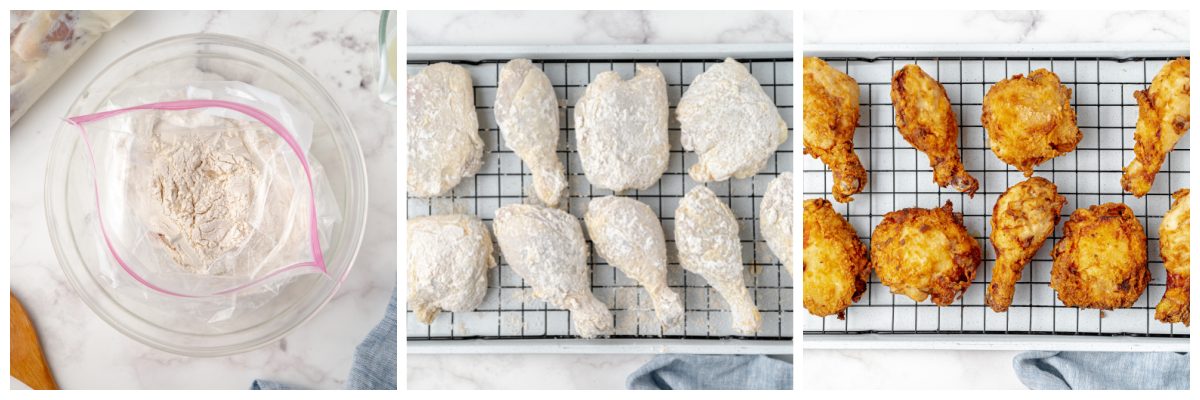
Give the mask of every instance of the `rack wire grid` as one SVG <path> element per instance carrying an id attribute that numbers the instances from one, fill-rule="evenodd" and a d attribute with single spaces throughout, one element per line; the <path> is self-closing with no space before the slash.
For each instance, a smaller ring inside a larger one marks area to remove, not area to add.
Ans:
<path id="1" fill-rule="evenodd" d="M 738 220 L 746 270 L 744 277 L 763 318 L 762 328 L 756 335 L 740 336 L 732 332 L 730 314 L 724 300 L 698 275 L 683 270 L 677 260 L 674 244 L 674 212 L 684 194 L 696 184 L 685 171 L 698 161 L 695 153 L 683 151 L 679 141 L 680 132 L 673 110 L 691 80 L 721 59 L 639 59 L 583 60 L 552 59 L 532 60 L 547 74 L 559 99 L 566 99 L 560 118 L 561 132 L 557 153 L 565 167 L 569 188 L 567 211 L 581 220 L 590 199 L 612 194 L 611 190 L 591 186 L 582 170 L 574 138 L 574 105 L 592 78 L 603 71 L 617 71 L 625 80 L 633 77 L 635 63 L 656 65 L 667 81 L 671 149 L 668 168 L 658 183 L 647 189 L 621 193 L 649 205 L 662 221 L 668 249 L 668 285 L 681 296 L 685 310 L 683 325 L 672 329 L 664 329 L 655 316 L 650 298 L 636 282 L 606 263 L 588 239 L 592 292 L 613 312 L 615 330 L 610 339 L 658 338 L 673 339 L 709 339 L 792 340 L 793 286 L 791 277 L 768 249 L 758 228 L 759 205 L 768 183 L 782 172 L 792 171 L 792 58 L 740 59 L 774 101 L 789 127 L 789 139 L 779 147 L 762 171 L 751 178 L 705 184 L 732 209 Z M 531 172 L 504 143 L 492 111 L 499 72 L 506 60 L 463 61 L 447 60 L 467 68 L 473 79 L 476 108 L 487 152 L 484 165 L 474 177 L 465 179 L 446 197 L 430 199 L 407 197 L 407 217 L 460 212 L 479 216 L 491 230 L 495 210 L 507 204 L 529 202 L 532 185 Z M 488 292 L 482 304 L 472 312 L 442 312 L 430 326 L 418 323 L 411 308 L 407 310 L 407 341 L 458 339 L 556 339 L 577 337 L 567 310 L 558 309 L 533 297 L 530 287 L 510 267 L 500 253 L 497 271 L 489 274 Z M 409 61 L 408 68 L 410 75 L 438 61 Z"/>
<path id="2" fill-rule="evenodd" d="M 1132 91 L 1145 89 L 1168 58 L 1107 58 L 907 57 L 853 58 L 826 58 L 827 63 L 859 81 L 861 116 L 855 138 L 855 150 L 869 170 L 868 187 L 849 204 L 833 202 L 835 209 L 849 220 L 869 247 L 870 234 L 888 212 L 910 207 L 933 208 L 950 199 L 984 250 L 984 261 L 966 293 L 951 306 L 941 307 L 891 293 L 872 272 L 866 294 L 846 311 L 845 320 L 806 314 L 803 335 L 888 334 L 999 334 L 1165 337 L 1189 338 L 1189 330 L 1182 324 L 1163 324 L 1154 319 L 1154 309 L 1165 290 L 1166 275 L 1159 253 L 1158 227 L 1175 190 L 1188 186 L 1190 146 L 1186 136 L 1167 157 L 1148 195 L 1139 199 L 1123 191 L 1120 184 L 1121 169 L 1133 159 L 1133 136 L 1138 110 Z M 1035 167 L 1035 174 L 1053 181 L 1067 201 L 1056 229 L 1023 272 L 1010 310 L 997 314 L 985 305 L 986 283 L 990 281 L 996 256 L 989 239 L 993 206 L 1005 189 L 1026 179 L 1023 174 L 1000 160 L 991 152 L 981 120 L 983 96 L 997 81 L 1040 68 L 1051 69 L 1072 92 L 1071 99 L 1083 137 L 1075 150 Z M 1145 230 L 1152 282 L 1133 307 L 1102 312 L 1063 306 L 1050 286 L 1051 250 L 1062 237 L 1062 225 L 1075 209 L 1108 202 L 1121 202 L 1131 207 Z M 965 167 L 981 184 L 973 199 L 952 189 L 941 189 L 934 183 L 927 156 L 915 150 L 897 131 L 890 96 L 890 79 L 895 70 L 913 62 L 944 85 L 960 124 L 959 145 Z M 804 196 L 830 198 L 831 172 L 818 160 L 804 157 Z"/>

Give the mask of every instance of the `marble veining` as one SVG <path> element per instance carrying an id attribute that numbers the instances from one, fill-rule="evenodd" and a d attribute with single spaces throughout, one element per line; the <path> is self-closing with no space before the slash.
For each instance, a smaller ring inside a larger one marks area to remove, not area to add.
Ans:
<path id="1" fill-rule="evenodd" d="M 800 382 L 803 388 L 819 390 L 869 389 L 895 390 L 900 389 L 1021 389 L 1025 388 L 1013 373 L 1012 358 L 1019 352 L 1013 351 L 894 350 L 805 350 L 803 358 L 803 373 Z"/>
<path id="2" fill-rule="evenodd" d="M 1142 42 L 1185 42 L 1189 40 L 1188 12 L 1184 11 L 1124 11 L 1120 12 L 1098 11 L 1055 10 L 1049 11 L 938 11 L 903 13 L 878 11 L 864 12 L 836 11 L 808 11 L 804 13 L 803 38 L 805 43 L 1040 43 L 1087 42 L 1127 43 Z M 917 25 L 922 29 L 911 29 Z"/>
<path id="3" fill-rule="evenodd" d="M 409 11 L 407 15 L 407 45 L 556 45 L 579 44 L 694 44 L 729 43 L 792 43 L 792 11 L 494 11 Z"/>
<path id="4" fill-rule="evenodd" d="M 396 109 L 379 101 L 376 95 L 377 31 L 379 16 L 378 11 L 344 12 L 143 11 L 135 13 L 97 43 L 11 130 L 12 223 L 11 290 L 20 298 L 34 320 L 57 381 L 63 388 L 248 388 L 254 378 L 267 378 L 306 388 L 340 388 L 345 382 L 355 347 L 382 316 L 395 284 L 396 246 Z M 370 191 L 368 224 L 357 262 L 337 296 L 316 316 L 280 341 L 254 351 L 220 358 L 189 358 L 161 352 L 129 339 L 99 319 L 70 288 L 54 256 L 46 226 L 42 192 L 48 149 L 64 113 L 81 89 L 107 64 L 136 47 L 170 36 L 203 32 L 227 34 L 265 43 L 299 62 L 323 84 L 353 123 L 366 157 Z"/>
<path id="5" fill-rule="evenodd" d="M 499 355 L 408 355 L 407 389 L 618 389 L 624 387 L 627 376 L 651 359 L 652 355 L 530 355 L 503 354 Z"/>

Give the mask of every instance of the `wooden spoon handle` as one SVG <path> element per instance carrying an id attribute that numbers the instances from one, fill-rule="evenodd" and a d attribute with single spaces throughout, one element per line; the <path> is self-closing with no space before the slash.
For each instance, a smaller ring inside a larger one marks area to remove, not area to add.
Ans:
<path id="1" fill-rule="evenodd" d="M 25 310 L 15 296 L 10 291 L 10 374 L 33 389 L 44 390 L 55 390 L 59 389 L 46 361 L 34 327 Z"/>

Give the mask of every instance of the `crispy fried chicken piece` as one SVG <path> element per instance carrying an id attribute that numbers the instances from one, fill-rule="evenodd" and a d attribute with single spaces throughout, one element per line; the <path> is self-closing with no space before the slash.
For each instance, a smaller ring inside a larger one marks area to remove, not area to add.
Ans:
<path id="1" fill-rule="evenodd" d="M 936 183 L 941 187 L 952 185 L 954 189 L 973 197 L 979 186 L 978 181 L 965 170 L 962 163 L 957 142 L 959 138 L 959 128 L 948 97 L 942 85 L 923 71 L 918 65 L 909 64 L 894 73 L 891 83 L 891 96 L 896 115 L 896 124 L 902 136 L 918 150 L 928 155 Z"/>
<path id="2" fill-rule="evenodd" d="M 1150 189 L 1167 153 L 1171 151 L 1179 140 L 1190 128 L 1190 59 L 1180 57 L 1166 64 L 1154 78 L 1148 90 L 1133 92 L 1139 107 L 1139 115 L 1134 136 L 1136 143 L 1134 148 L 1135 158 L 1128 166 L 1124 168 L 1121 182 L 1123 189 L 1138 197 L 1144 196 Z"/>
<path id="3" fill-rule="evenodd" d="M 883 221 L 876 227 L 872 235 L 871 262 L 882 283 L 890 288 L 893 293 L 906 295 L 919 303 L 930 297 L 935 305 L 947 306 L 964 293 L 971 284 L 982 257 L 981 247 L 963 225 L 961 215 L 953 211 L 953 204 L 948 200 L 942 207 L 933 209 L 909 208 L 885 214 Z"/>
<path id="4" fill-rule="evenodd" d="M 1015 283 L 1020 279 L 1023 268 L 1034 256 L 1054 230 L 1060 218 L 1061 209 L 1066 204 L 1066 198 L 1058 194 L 1056 186 L 1045 178 L 1033 177 L 1009 188 L 999 197 L 993 209 L 991 241 L 997 255 L 986 299 L 992 310 L 996 312 L 1005 312 L 1012 302 Z"/>
<path id="5" fill-rule="evenodd" d="M 867 186 L 867 174 L 853 148 L 853 139 L 859 117 L 858 88 L 856 81 L 844 73 L 834 69 L 817 57 L 805 57 L 803 62 L 804 92 L 803 110 L 804 114 L 803 152 L 821 160 L 832 170 L 834 181 L 832 191 L 836 201 L 846 203 L 852 201 L 852 195 L 860 192 Z"/>
<path id="6" fill-rule="evenodd" d="M 1045 161 L 1074 150 L 1083 135 L 1076 124 L 1076 114 L 1070 104 L 1071 90 L 1062 85 L 1057 75 L 1044 69 L 1038 69 L 1026 77 L 1019 74 L 995 84 L 986 94 L 983 103 L 982 123 L 986 129 L 990 147 L 998 158 L 1021 171 L 1028 177 L 1032 175 L 1034 167 Z"/>
<path id="7" fill-rule="evenodd" d="M 844 319 L 846 309 L 861 297 L 865 291 L 870 272 L 867 249 L 860 240 L 853 226 L 834 210 L 830 202 L 823 199 L 809 199 L 804 202 L 803 262 L 804 306 L 810 314 L 823 317 L 836 314 L 839 319 Z"/>
<path id="8" fill-rule="evenodd" d="M 1128 206 L 1118 203 L 1106 203 L 1075 211 L 1064 225 L 1064 236 L 1054 248 L 1051 276 L 1051 287 L 1057 291 L 1059 299 L 1067 306 L 1083 308 L 1110 309 L 1131 307 L 1144 291 L 1150 279 L 1150 273 L 1147 264 L 1146 239 L 1142 226 Z"/>
<path id="9" fill-rule="evenodd" d="M 1157 307 L 1155 316 L 1157 320 L 1167 323 L 1183 323 L 1190 327 L 1190 220 L 1189 189 L 1179 189 L 1173 194 L 1174 202 L 1164 217 L 1159 229 L 1160 245 L 1160 253 L 1168 275 L 1166 292 Z"/>

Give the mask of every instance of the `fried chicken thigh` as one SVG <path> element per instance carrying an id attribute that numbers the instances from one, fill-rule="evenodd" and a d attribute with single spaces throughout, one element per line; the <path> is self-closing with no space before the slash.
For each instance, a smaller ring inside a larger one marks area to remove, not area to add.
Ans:
<path id="1" fill-rule="evenodd" d="M 1179 140 L 1190 128 L 1190 60 L 1186 58 L 1179 58 L 1166 64 L 1154 78 L 1148 90 L 1133 92 L 1140 108 L 1134 137 L 1136 142 L 1134 149 L 1135 159 L 1124 169 L 1121 182 L 1123 189 L 1138 197 L 1144 196 L 1150 189 L 1167 153 L 1171 151 Z"/>
<path id="2" fill-rule="evenodd" d="M 1076 124 L 1076 114 L 1070 104 L 1071 90 L 1062 85 L 1057 75 L 1044 69 L 1039 69 L 1026 76 L 1019 74 L 996 83 L 986 94 L 983 101 L 982 123 L 986 129 L 990 147 L 999 159 L 1023 172 L 1027 178 L 1032 175 L 1034 167 L 1045 161 L 1074 150 L 1083 135 Z"/>
<path id="3" fill-rule="evenodd" d="M 894 73 L 891 83 L 891 96 L 896 115 L 896 124 L 902 136 L 918 150 L 926 154 L 934 171 L 934 180 L 940 187 L 953 186 L 955 190 L 967 193 L 972 198 L 979 185 L 976 179 L 966 172 L 962 163 L 958 148 L 959 130 L 956 118 L 947 95 L 942 85 L 923 71 L 920 67 L 910 63 Z"/>
<path id="4" fill-rule="evenodd" d="M 1190 220 L 1189 189 L 1181 189 L 1173 194 L 1174 200 L 1171 208 L 1164 217 L 1159 229 L 1160 251 L 1168 277 L 1166 291 L 1156 309 L 1155 319 L 1167 323 L 1183 323 L 1190 326 Z"/>
<path id="5" fill-rule="evenodd" d="M 829 167 L 832 172 L 834 180 L 832 191 L 836 201 L 846 203 L 852 201 L 852 195 L 860 192 L 866 187 L 868 175 L 853 148 L 853 139 L 859 117 L 858 88 L 856 81 L 846 74 L 831 67 L 821 59 L 814 57 L 805 57 L 803 63 L 804 153 L 819 159 Z"/>
<path id="6" fill-rule="evenodd" d="M 846 309 L 861 297 L 865 291 L 870 273 L 867 249 L 860 240 L 853 226 L 834 210 L 830 202 L 823 199 L 809 199 L 804 202 L 803 263 L 804 306 L 810 314 L 822 317 L 836 314 L 844 320 Z"/>
<path id="7" fill-rule="evenodd" d="M 1147 264 L 1146 239 L 1142 226 L 1128 206 L 1118 203 L 1106 203 L 1075 211 L 1064 225 L 1064 236 L 1054 248 L 1051 276 L 1051 285 L 1064 305 L 1072 307 L 1104 309 L 1125 308 L 1132 306 L 1146 288 L 1151 276 Z"/>
<path id="8" fill-rule="evenodd" d="M 948 200 L 942 207 L 933 209 L 909 208 L 887 213 L 872 234 L 871 262 L 882 283 L 890 288 L 893 293 L 906 295 L 919 303 L 930 297 L 935 305 L 947 306 L 964 293 L 971 284 L 982 257 L 981 247 L 963 225 L 961 215 L 953 211 L 953 204 Z"/>
<path id="9" fill-rule="evenodd" d="M 1059 220 L 1061 210 L 1067 199 L 1057 193 L 1057 187 L 1050 181 L 1040 177 L 1033 177 L 1009 188 L 999 197 L 993 209 L 991 241 L 997 255 L 986 300 L 991 309 L 996 312 L 1005 312 L 1012 302 L 1015 283 L 1020 279 L 1023 268 L 1034 256 L 1048 237 L 1052 234 Z"/>

